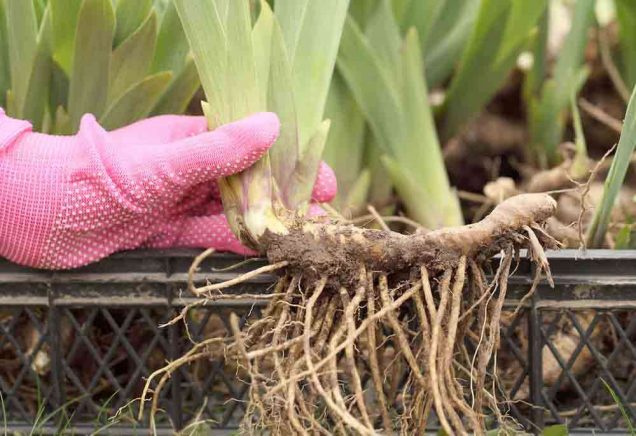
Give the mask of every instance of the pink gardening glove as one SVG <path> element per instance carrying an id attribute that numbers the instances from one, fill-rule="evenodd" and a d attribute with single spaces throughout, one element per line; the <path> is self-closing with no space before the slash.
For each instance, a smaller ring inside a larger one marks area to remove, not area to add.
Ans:
<path id="1" fill-rule="evenodd" d="M 172 115 L 151 118 L 111 132 L 106 132 L 91 115 L 83 116 L 78 134 L 71 136 L 51 136 L 32 132 L 30 123 L 10 118 L 0 108 L 0 255 L 20 264 L 41 268 L 58 269 L 78 267 L 100 259 L 117 251 L 142 247 L 164 248 L 171 247 L 212 248 L 246 254 L 251 252 L 241 245 L 229 230 L 219 198 L 215 180 L 247 168 L 260 158 L 276 139 L 279 131 L 279 120 L 273 113 L 259 113 L 209 132 L 204 118 Z M 322 164 L 314 192 L 314 201 L 327 202 L 335 195 L 336 186 L 333 172 Z"/>

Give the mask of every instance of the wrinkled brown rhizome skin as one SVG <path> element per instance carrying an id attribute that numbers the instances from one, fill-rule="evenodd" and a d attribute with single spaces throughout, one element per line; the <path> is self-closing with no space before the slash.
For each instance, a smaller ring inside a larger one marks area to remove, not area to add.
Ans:
<path id="1" fill-rule="evenodd" d="M 444 270 L 455 265 L 462 255 L 476 259 L 489 257 L 511 242 L 517 242 L 524 227 L 543 222 L 556 211 L 556 203 L 550 196 L 543 194 L 529 194 L 515 197 L 503 203 L 482 221 L 470 225 L 427 232 L 422 234 L 406 235 L 383 230 L 363 229 L 350 225 L 320 222 L 296 221 L 291 224 L 289 234 L 281 235 L 269 233 L 264 236 L 263 246 L 270 262 L 288 261 L 287 273 L 298 273 L 309 279 L 325 276 L 337 277 L 344 282 L 356 280 L 360 266 L 364 265 L 368 270 L 392 274 L 408 271 L 412 268 L 424 265 L 432 272 Z"/>

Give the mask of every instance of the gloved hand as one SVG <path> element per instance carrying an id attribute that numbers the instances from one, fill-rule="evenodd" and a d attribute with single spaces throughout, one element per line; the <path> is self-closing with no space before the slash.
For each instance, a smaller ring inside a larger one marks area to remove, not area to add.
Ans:
<path id="1" fill-rule="evenodd" d="M 174 116 L 170 115 L 151 118 L 111 132 L 106 132 L 91 115 L 83 116 L 78 134 L 71 136 L 54 136 L 32 132 L 30 122 L 9 118 L 0 108 L 0 255 L 20 264 L 47 269 L 73 268 L 98 260 L 117 251 L 136 248 L 201 247 L 246 254 L 251 252 L 239 243 L 230 230 L 222 210 L 215 179 L 242 171 L 260 158 L 276 139 L 279 131 L 279 120 L 273 113 L 259 113 L 209 132 L 204 117 Z M 316 202 L 328 202 L 335 194 L 336 187 L 334 173 L 323 163 L 313 194 Z"/>

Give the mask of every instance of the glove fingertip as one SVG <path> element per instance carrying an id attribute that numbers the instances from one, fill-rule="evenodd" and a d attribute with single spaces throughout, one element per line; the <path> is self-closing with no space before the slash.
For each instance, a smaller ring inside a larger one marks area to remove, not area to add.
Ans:
<path id="1" fill-rule="evenodd" d="M 271 147 L 278 137 L 280 130 L 280 122 L 278 117 L 275 113 L 269 112 L 258 112 L 243 119 L 220 127 L 217 131 L 221 131 L 236 139 L 243 144 L 248 145 L 249 151 L 257 150 L 264 152 Z"/>
<path id="2" fill-rule="evenodd" d="M 312 200 L 321 203 L 331 202 L 337 193 L 337 181 L 335 173 L 332 168 L 324 162 L 321 162 L 312 194 Z"/>

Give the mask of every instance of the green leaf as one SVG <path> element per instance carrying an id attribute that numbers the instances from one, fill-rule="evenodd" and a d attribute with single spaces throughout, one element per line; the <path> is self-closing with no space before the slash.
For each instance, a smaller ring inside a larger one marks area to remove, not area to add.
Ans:
<path id="1" fill-rule="evenodd" d="M 300 39 L 300 35 L 304 20 L 307 15 L 312 0 L 282 0 L 276 2 L 275 7 L 276 16 L 283 33 L 283 37 L 287 48 L 289 60 L 293 60 Z"/>
<path id="2" fill-rule="evenodd" d="M 627 224 L 622 226 L 620 230 L 617 233 L 614 239 L 614 249 L 620 250 L 625 249 L 629 249 L 631 244 L 631 224 Z"/>
<path id="3" fill-rule="evenodd" d="M 7 25 L 7 39 L 10 65 L 13 105 L 13 116 L 21 118 L 24 102 L 29 84 L 29 79 L 37 48 L 37 26 L 34 6 L 32 0 L 5 0 Z"/>
<path id="4" fill-rule="evenodd" d="M 170 2 L 161 20 L 157 37 L 154 57 L 151 68 L 152 73 L 163 71 L 172 71 L 176 74 L 181 72 L 185 65 L 186 61 L 186 57 L 190 50 L 178 15 L 173 2 Z"/>
<path id="5" fill-rule="evenodd" d="M 252 31 L 252 42 L 257 81 L 257 87 L 260 94 L 259 98 L 261 102 L 267 102 L 268 96 L 268 92 L 272 46 L 272 34 L 275 21 L 275 17 L 267 1 L 261 0 L 261 11 Z M 288 60 L 285 61 L 289 64 Z"/>
<path id="6" fill-rule="evenodd" d="M 612 398 L 619 408 L 624 419 L 630 434 L 632 436 L 636 435 L 636 429 L 623 403 L 616 393 L 602 377 L 601 380 L 605 387 L 608 391 L 612 397 Z"/>
<path id="7" fill-rule="evenodd" d="M 395 157 L 401 166 L 428 191 L 428 195 L 413 204 L 406 202 L 407 208 L 414 211 L 414 216 L 434 215 L 436 220 L 429 219 L 429 228 L 438 228 L 448 226 L 463 225 L 463 219 L 458 200 L 450 187 L 432 114 L 428 100 L 428 91 L 422 73 L 423 67 L 417 32 L 414 28 L 407 34 L 401 54 L 403 80 L 402 93 L 402 109 L 406 125 L 406 142 L 395 147 L 399 152 L 395 152 Z M 430 213 L 430 204 L 436 205 L 434 213 Z"/>
<path id="8" fill-rule="evenodd" d="M 185 112 L 190 102 L 199 88 L 200 84 L 196 67 L 192 59 L 188 59 L 185 66 L 181 71 L 178 76 L 173 79 L 168 88 L 164 93 L 152 112 L 153 115 L 168 114 L 179 114 Z"/>
<path id="9" fill-rule="evenodd" d="M 338 60 L 338 69 L 346 81 L 358 105 L 364 114 L 372 129 L 380 147 L 386 152 L 394 152 L 391 148 L 394 143 L 403 143 L 405 139 L 404 130 L 404 122 L 401 112 L 400 94 L 395 78 L 390 75 L 390 68 L 382 62 L 379 56 L 374 52 L 356 24 L 352 19 L 348 18 L 345 24 Z"/>
<path id="10" fill-rule="evenodd" d="M 73 58 L 75 37 L 80 6 L 83 2 L 76 0 L 50 0 L 53 31 L 53 58 L 66 74 L 70 76 L 73 63 Z"/>
<path id="11" fill-rule="evenodd" d="M 545 81 L 541 100 L 533 102 L 531 108 L 530 129 L 533 136 L 532 146 L 538 156 L 541 163 L 545 166 L 557 160 L 557 146 L 561 142 L 567 119 L 567 110 L 571 105 L 571 94 L 567 101 L 563 101 L 564 91 L 559 87 L 563 87 L 575 96 L 584 84 L 588 74 L 588 67 L 583 67 L 567 82 L 559 84 L 554 77 Z M 586 161 L 586 156 L 579 153 L 580 158 Z"/>
<path id="12" fill-rule="evenodd" d="M 413 26 L 417 31 L 420 41 L 420 47 L 426 52 L 427 42 L 434 26 L 445 6 L 448 0 L 432 0 L 422 1 L 416 0 L 410 2 L 401 20 L 401 28 L 406 31 Z"/>
<path id="13" fill-rule="evenodd" d="M 110 64 L 109 85 L 109 90 L 108 101 L 112 102 L 117 99 L 133 85 L 142 80 L 146 75 L 149 69 L 153 56 L 157 33 L 157 22 L 155 13 L 151 13 L 143 24 L 121 44 L 113 51 Z"/>
<path id="14" fill-rule="evenodd" d="M 63 134 L 67 133 L 71 130 L 70 123 L 70 118 L 65 110 L 63 106 L 57 106 L 55 113 L 55 121 L 53 127 L 52 133 L 57 134 Z"/>
<path id="15" fill-rule="evenodd" d="M 334 67 L 349 2 L 348 0 L 276 0 L 275 11 L 282 29 L 293 73 L 293 90 L 298 116 L 298 124 L 300 152 L 304 151 L 308 141 L 321 124 L 330 83 Z"/>
<path id="16" fill-rule="evenodd" d="M 289 85 L 292 81 L 292 72 L 290 63 L 280 27 L 278 23 L 274 23 L 271 36 L 270 69 L 267 102 L 267 108 L 277 114 L 281 123 L 279 138 L 269 151 L 272 174 L 278 185 L 284 204 L 292 207 L 291 193 L 294 188 L 292 177 L 300 155 L 297 112 L 292 89 Z"/>
<path id="17" fill-rule="evenodd" d="M 588 172 L 588 158 L 587 145 L 582 125 L 582 121 L 576 100 L 578 89 L 573 89 L 571 95 L 570 101 L 574 130 L 575 148 L 576 150 L 574 160 L 570 170 L 571 177 L 575 179 L 584 177 Z M 579 82 L 583 84 L 588 75 L 584 68 L 584 78 Z"/>
<path id="18" fill-rule="evenodd" d="M 364 37 L 350 18 L 346 23 L 338 63 L 339 69 L 346 81 L 358 105 L 368 121 L 382 153 L 382 161 L 407 208 L 413 218 L 432 228 L 462 223 L 462 216 L 455 193 L 450 189 L 428 99 L 428 93 L 423 75 L 422 56 L 416 29 L 411 30 L 400 47 L 380 46 L 372 44 L 369 39 Z M 384 14 L 385 25 L 377 26 L 375 41 L 382 39 L 384 33 L 388 39 L 395 29 L 387 23 L 393 19 L 391 9 L 379 7 L 377 13 Z M 375 177 L 372 183 L 371 195 L 376 195 Z M 382 189 L 381 193 L 388 196 L 387 189 Z M 378 55 L 379 51 L 386 51 L 384 56 Z M 387 180 L 380 180 L 385 186 Z M 395 52 L 388 54 L 388 49 Z"/>
<path id="19" fill-rule="evenodd" d="M 558 424 L 560 425 L 556 425 L 548 426 L 543 429 L 541 434 L 544 436 L 568 436 L 569 433 L 566 425 L 564 424 Z"/>
<path id="20" fill-rule="evenodd" d="M 548 59 L 547 52 L 547 47 L 549 28 L 549 8 L 547 8 L 539 19 L 537 26 L 537 31 L 531 38 L 529 45 L 529 49 L 533 57 L 533 61 L 532 66 L 526 74 L 523 86 L 523 97 L 528 107 L 531 101 L 539 97 L 541 92 L 541 88 L 545 80 L 547 72 Z"/>
<path id="21" fill-rule="evenodd" d="M 411 0 L 391 0 L 390 5 L 392 8 L 392 13 L 395 18 L 396 22 L 401 23 L 404 19 L 409 7 L 412 5 L 413 1 Z M 428 3 L 431 0 L 427 0 Z M 435 1 L 437 0 L 432 0 Z"/>
<path id="22" fill-rule="evenodd" d="M 11 84 L 9 53 L 7 39 L 7 33 L 5 8 L 5 0 L 0 0 L 0 107 L 6 107 L 6 94 Z"/>
<path id="23" fill-rule="evenodd" d="M 365 167 L 369 169 L 371 174 L 371 180 L 368 193 L 368 203 L 380 208 L 383 213 L 389 214 L 393 213 L 395 199 L 393 191 L 394 187 L 390 177 L 381 160 L 383 153 L 376 137 L 370 129 L 366 129 L 364 163 Z"/>
<path id="24" fill-rule="evenodd" d="M 48 0 L 31 0 L 33 1 L 34 9 L 36 17 L 36 22 L 39 28 L 45 14 L 48 4 Z"/>
<path id="25" fill-rule="evenodd" d="M 531 1 L 523 0 L 512 0 L 512 6 L 507 18 L 502 38 L 502 44 L 500 45 L 495 63 L 504 62 L 511 54 L 516 52 L 517 48 L 523 44 L 527 39 L 532 29 L 535 28 L 539 19 L 545 11 L 549 0 L 535 0 Z"/>
<path id="26" fill-rule="evenodd" d="M 400 63 L 399 54 L 402 43 L 401 39 L 400 30 L 393 16 L 389 0 L 380 0 L 377 8 L 371 17 L 364 32 L 366 38 L 373 49 L 375 54 L 380 58 L 382 62 L 391 72 L 391 74 L 395 74 Z"/>
<path id="27" fill-rule="evenodd" d="M 52 64 L 51 51 L 52 53 L 52 28 L 50 16 L 50 8 L 47 8 L 44 13 L 42 24 L 38 37 L 37 48 L 32 70 L 29 75 L 28 86 L 22 113 L 23 118 L 31 121 L 35 130 L 41 131 L 49 94 L 49 88 L 51 84 Z"/>
<path id="28" fill-rule="evenodd" d="M 383 164 L 389 175 L 401 199 L 405 205 L 409 216 L 429 229 L 439 228 L 441 223 L 437 216 L 435 209 L 438 205 L 433 206 L 422 199 L 426 198 L 430 198 L 430 191 L 417 181 L 408 173 L 404 171 L 400 163 L 384 154 L 381 159 Z"/>
<path id="29" fill-rule="evenodd" d="M 304 212 L 306 212 L 311 198 L 311 193 L 313 189 L 322 155 L 330 128 L 330 120 L 324 120 L 308 143 L 302 155 L 298 161 L 295 170 L 292 175 L 291 182 L 288 189 L 290 193 L 287 205 L 295 210 L 300 208 Z"/>
<path id="30" fill-rule="evenodd" d="M 343 193 L 339 191 L 337 196 L 333 203 L 340 212 L 346 216 L 354 216 L 360 213 L 367 204 L 371 182 L 371 171 L 368 169 L 364 169 L 359 174 L 358 178 L 351 184 L 349 189 Z"/>
<path id="31" fill-rule="evenodd" d="M 593 22 L 594 0 L 578 0 L 575 4 L 571 28 L 565 40 L 556 64 L 553 75 L 554 79 L 559 86 L 559 92 L 558 97 L 560 102 L 567 106 L 571 89 L 569 85 L 579 72 L 583 63 L 585 50 L 588 40 L 588 32 Z"/>
<path id="32" fill-rule="evenodd" d="M 622 130 L 616 152 L 613 159 L 609 172 L 605 180 L 603 194 L 598 206 L 595 210 L 592 222 L 588 229 L 587 238 L 588 246 L 596 248 L 601 247 L 604 241 L 611 215 L 612 210 L 616 202 L 630 164 L 630 158 L 636 147 L 636 88 L 634 88 L 628 105 Z"/>
<path id="33" fill-rule="evenodd" d="M 158 101 L 162 94 L 166 89 L 172 78 L 172 72 L 163 72 L 147 77 L 132 87 L 117 100 L 112 103 L 101 118 L 100 122 L 105 129 L 110 130 L 118 128 L 139 120 L 147 116 Z"/>
<path id="34" fill-rule="evenodd" d="M 516 51 L 512 53 L 503 61 L 495 64 L 498 48 L 502 42 L 503 29 L 501 23 L 505 21 L 511 9 L 511 3 L 497 0 L 483 0 L 480 4 L 479 14 L 465 50 L 460 61 L 459 67 L 453 78 L 448 91 L 444 110 L 443 125 L 441 135 L 443 142 L 454 136 L 491 98 L 506 78 L 509 70 L 514 66 Z M 475 80 L 479 76 L 479 86 L 475 86 Z"/>
<path id="35" fill-rule="evenodd" d="M 111 0 L 84 0 L 79 13 L 72 73 L 70 79 L 68 112 L 70 119 L 70 127 L 73 131 L 78 128 L 82 114 L 91 113 L 99 118 L 102 114 L 107 103 L 108 87 L 108 78 L 110 66 L 110 59 L 114 27 L 114 15 Z"/>
<path id="36" fill-rule="evenodd" d="M 335 203 L 348 196 L 350 191 L 359 178 L 362 169 L 365 146 L 365 119 L 341 75 L 337 71 L 333 78 L 325 110 L 325 117 L 331 120 L 331 126 L 324 152 L 323 158 L 330 166 L 338 176 L 338 199 Z M 370 184 L 370 173 L 368 177 Z"/>
<path id="37" fill-rule="evenodd" d="M 116 33 L 115 33 L 113 46 L 116 47 L 124 41 L 138 29 L 138 28 L 147 18 L 152 6 L 152 0 L 117 0 L 116 5 Z"/>
<path id="38" fill-rule="evenodd" d="M 588 33 L 593 17 L 594 0 L 580 0 L 575 3 L 572 26 L 566 38 L 560 55 L 557 60 L 552 78 L 545 83 L 540 99 L 537 103 L 538 107 L 532 110 L 536 115 L 530 126 L 531 142 L 538 154 L 544 154 L 549 163 L 555 163 L 558 159 L 557 146 L 561 142 L 564 130 L 566 113 L 569 103 L 572 86 L 581 86 L 584 73 L 582 69 L 584 52 L 588 39 Z"/>
<path id="39" fill-rule="evenodd" d="M 64 72 L 59 64 L 52 62 L 51 67 L 50 83 L 49 91 L 48 112 L 53 116 L 52 125 L 55 126 L 55 121 L 54 117 L 57 112 L 59 106 L 66 108 L 68 106 L 68 102 L 69 86 L 70 82 L 68 77 Z"/>
<path id="40" fill-rule="evenodd" d="M 175 0 L 175 5 L 191 48 L 200 78 L 210 109 L 208 116 L 209 128 L 213 129 L 231 120 L 229 108 L 230 103 L 226 97 L 226 86 L 227 40 L 218 6 L 219 1 L 206 1 L 194 2 L 187 0 Z"/>
<path id="41" fill-rule="evenodd" d="M 257 111 L 265 109 L 264 102 L 259 101 L 258 85 L 252 45 L 251 29 L 251 18 L 248 3 L 243 1 L 229 1 L 226 26 L 228 50 L 227 52 L 225 90 L 231 103 L 230 108 L 230 121 L 237 120 Z"/>
<path id="42" fill-rule="evenodd" d="M 446 0 L 442 10 L 438 14 L 437 19 L 433 23 L 429 34 L 425 39 L 424 54 L 426 74 L 429 87 L 439 86 L 445 81 L 455 68 L 473 28 L 478 14 L 480 2 L 473 0 Z"/>
<path id="43" fill-rule="evenodd" d="M 618 28 L 620 51 L 620 64 L 624 79 L 627 85 L 631 88 L 636 84 L 636 3 L 632 0 L 615 0 L 616 8 L 616 15 L 618 23 Z"/>
<path id="44" fill-rule="evenodd" d="M 365 29 L 368 21 L 372 15 L 375 11 L 380 0 L 353 0 L 350 4 L 349 10 L 349 14 L 360 27 L 360 28 Z"/>

